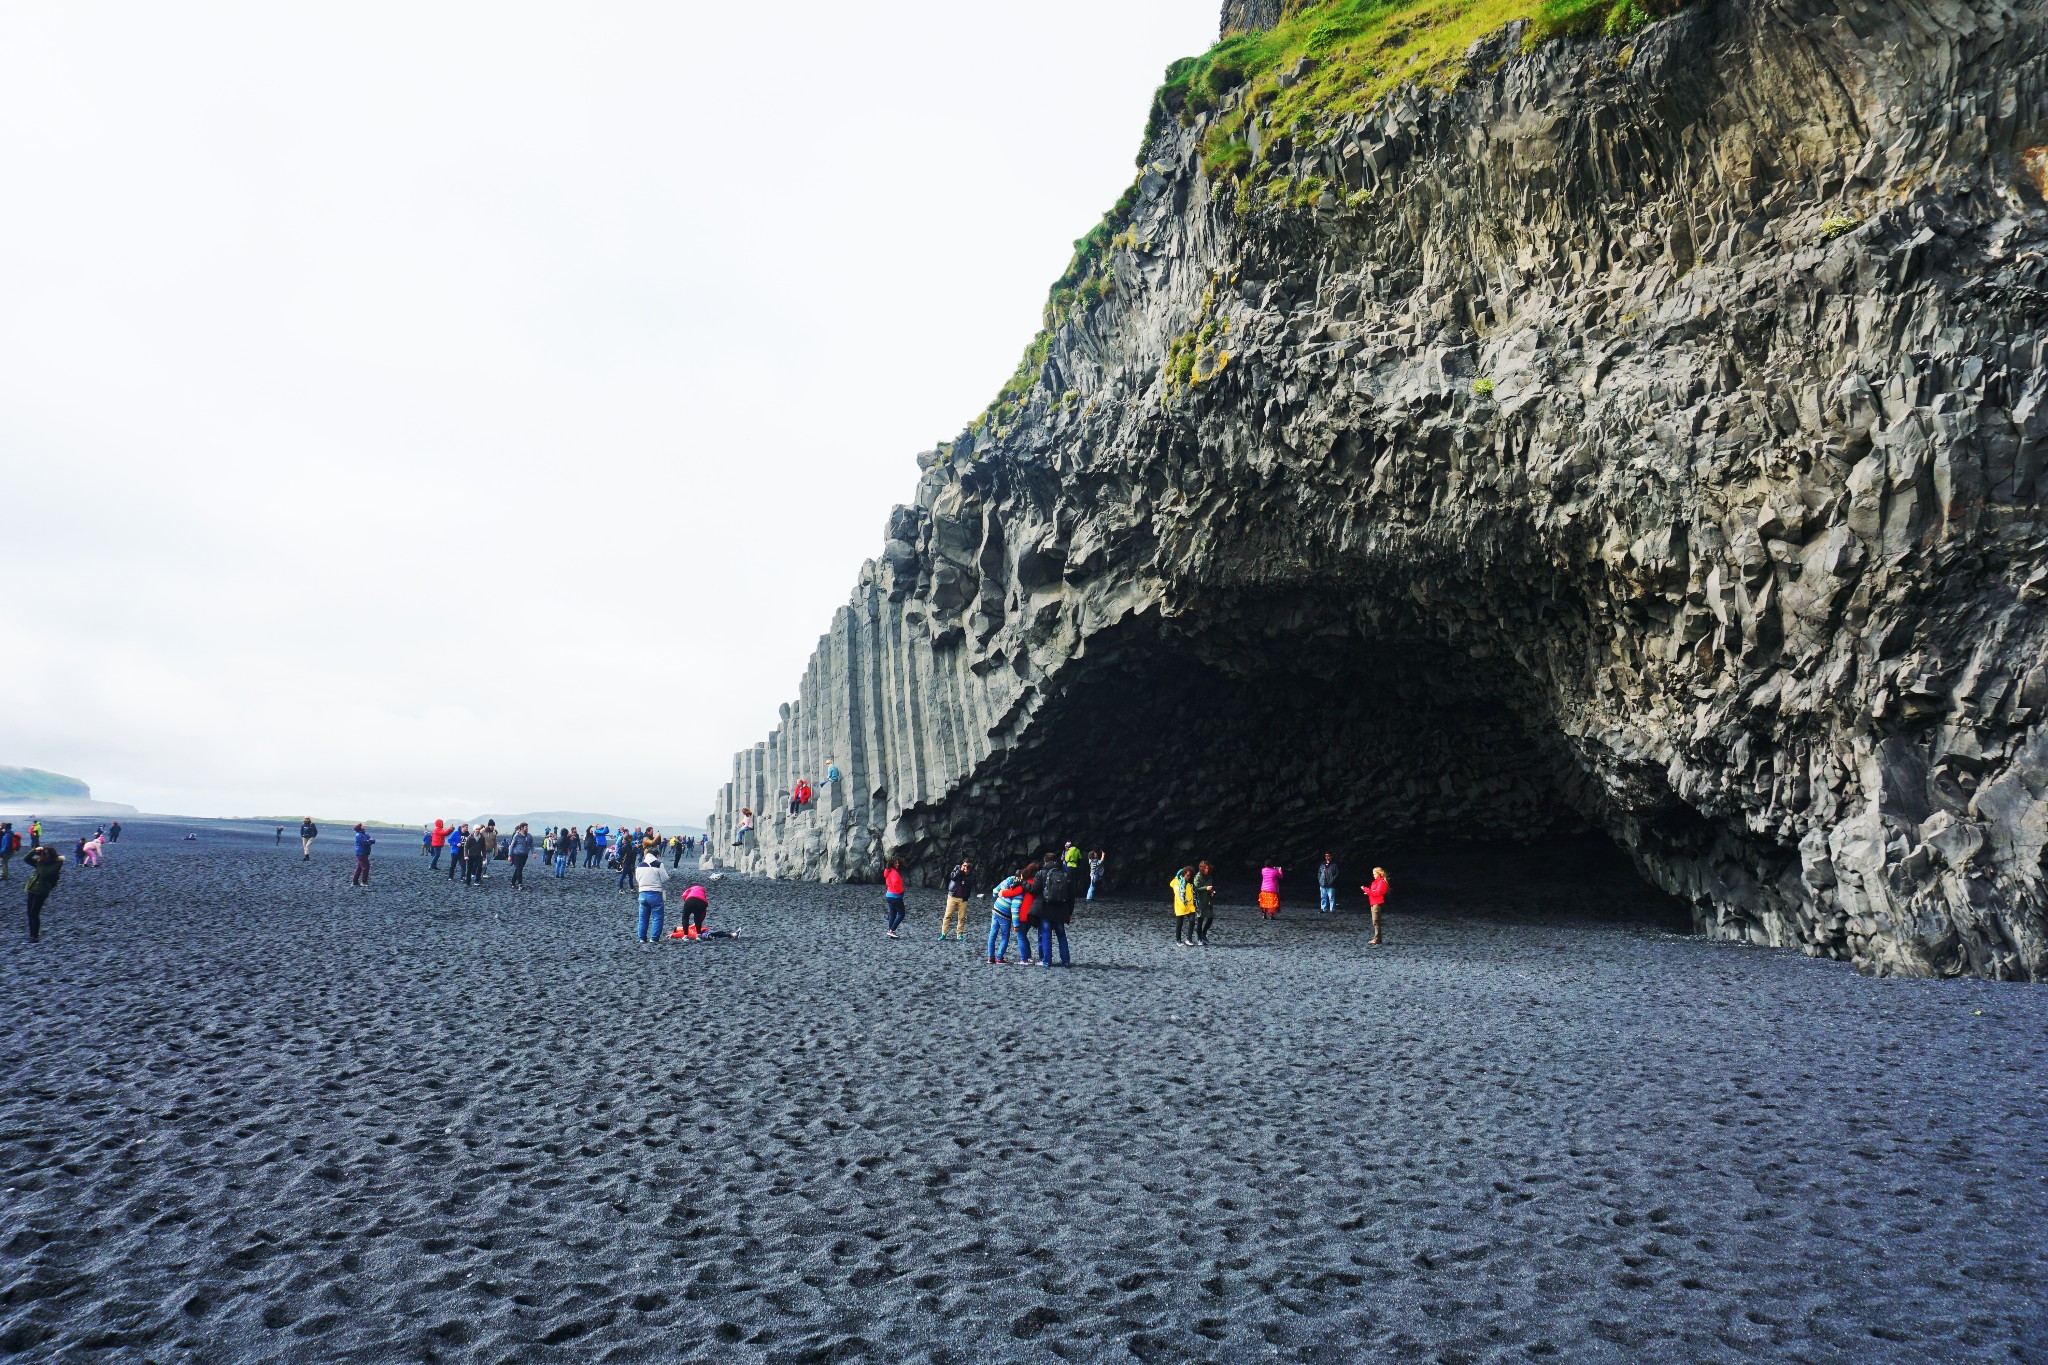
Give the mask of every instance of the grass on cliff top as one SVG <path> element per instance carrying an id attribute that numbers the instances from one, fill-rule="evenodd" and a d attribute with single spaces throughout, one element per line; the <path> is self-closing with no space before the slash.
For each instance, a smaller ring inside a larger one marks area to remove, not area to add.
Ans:
<path id="1" fill-rule="evenodd" d="M 1684 0 L 1316 0 L 1295 2 L 1273 29 L 1229 36 L 1201 56 L 1173 63 L 1155 97 L 1150 131 L 1168 117 L 1189 121 L 1242 93 L 1204 136 L 1204 165 L 1212 176 L 1235 177 L 1250 169 L 1251 157 L 1245 136 L 1247 121 L 1256 115 L 1271 132 L 1307 132 L 1347 114 L 1365 112 L 1403 84 L 1450 85 L 1462 74 L 1462 56 L 1472 43 L 1518 20 L 1530 20 L 1529 42 L 1555 37 L 1624 33 L 1676 10 Z"/>
<path id="2" fill-rule="evenodd" d="M 1289 0 L 1282 20 L 1273 29 L 1225 38 L 1203 55 L 1174 62 L 1155 95 L 1139 162 L 1142 168 L 1156 129 L 1169 117 L 1186 122 L 1217 107 L 1242 87 L 1250 88 L 1204 135 L 1203 165 L 1212 177 L 1240 178 L 1256 169 L 1245 135 L 1248 118 L 1259 117 L 1272 132 L 1308 132 L 1344 114 L 1364 111 L 1407 82 L 1451 85 L 1470 44 L 1517 20 L 1529 19 L 1531 43 L 1554 37 L 1622 34 L 1678 9 L 1686 0 Z M 969 432 L 1006 429 L 1037 382 L 1053 335 L 1076 311 L 1084 313 L 1116 289 L 1111 252 L 1130 221 L 1137 191 L 1135 183 L 1087 234 L 1075 241 L 1070 263 L 1049 292 L 1040 331 L 993 402 L 969 427 Z M 1306 74 L 1282 88 L 1282 77 L 1299 69 L 1308 58 Z"/>

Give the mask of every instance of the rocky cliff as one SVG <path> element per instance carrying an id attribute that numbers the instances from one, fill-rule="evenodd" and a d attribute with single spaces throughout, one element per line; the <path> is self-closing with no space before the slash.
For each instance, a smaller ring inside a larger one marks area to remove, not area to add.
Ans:
<path id="1" fill-rule="evenodd" d="M 1111 845 L 1134 867 L 1417 837 L 1533 837 L 1578 819 L 1605 830 L 1712 935 L 1798 948 L 1880 972 L 2048 976 L 2048 635 L 2048 39 L 2041 5 L 1982 0 L 1702 0 L 1656 22 L 1617 0 L 1616 37 L 1535 39 L 1525 22 L 1498 27 L 1439 67 L 1371 85 L 1431 36 L 1398 27 L 1336 33 L 1311 7 L 1233 4 L 1225 19 L 1324 27 L 1244 36 L 1168 74 L 1132 191 L 1079 250 L 1020 374 L 960 440 L 920 457 L 922 475 L 767 741 L 742 753 L 711 818 L 713 848 L 776 876 L 871 878 L 888 852 L 928 879 L 963 850 L 1008 857 L 1066 837 Z M 798 816 L 776 794 L 833 759 L 844 779 Z M 741 805 L 762 813 L 755 845 L 731 846 Z"/>

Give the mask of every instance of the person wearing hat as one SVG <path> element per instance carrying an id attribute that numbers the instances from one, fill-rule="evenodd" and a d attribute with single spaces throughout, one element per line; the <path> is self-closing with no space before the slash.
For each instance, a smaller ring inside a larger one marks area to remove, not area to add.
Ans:
<path id="1" fill-rule="evenodd" d="M 664 892 L 667 875 L 657 852 L 645 855 L 634 873 L 639 903 L 638 938 L 641 943 L 656 942 L 665 931 Z"/>

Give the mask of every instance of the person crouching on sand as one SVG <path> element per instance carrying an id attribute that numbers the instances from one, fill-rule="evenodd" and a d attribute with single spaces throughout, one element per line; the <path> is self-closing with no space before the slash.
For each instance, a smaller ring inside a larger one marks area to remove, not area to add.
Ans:
<path id="1" fill-rule="evenodd" d="M 892 939 L 900 938 L 898 930 L 907 914 L 904 901 L 905 885 L 901 870 L 901 859 L 892 858 L 887 861 L 883 875 L 885 905 L 887 913 L 887 936 Z"/>
<path id="2" fill-rule="evenodd" d="M 39 941 L 43 907 L 49 896 L 58 885 L 65 859 L 53 849 L 39 845 L 26 856 L 25 865 L 29 873 L 26 891 L 27 925 L 30 942 Z"/>
<path id="3" fill-rule="evenodd" d="M 1373 935 L 1368 946 L 1377 946 L 1381 944 L 1381 911 L 1390 887 L 1384 868 L 1374 867 L 1373 872 L 1374 881 L 1361 888 L 1369 902 L 1372 921 Z"/>
<path id="4" fill-rule="evenodd" d="M 705 920 L 708 913 L 708 889 L 701 885 L 692 885 L 683 893 L 680 904 L 681 910 L 681 922 L 674 932 L 673 937 L 695 940 L 705 936 Z"/>
<path id="5" fill-rule="evenodd" d="M 663 891 L 668 876 L 657 854 L 645 857 L 634 873 L 639 904 L 638 938 L 641 943 L 655 942 L 660 938 L 665 928 L 664 900 Z"/>
<path id="6" fill-rule="evenodd" d="M 1268 866 L 1261 869 L 1261 888 L 1258 899 L 1258 904 L 1262 914 L 1269 920 L 1276 917 L 1280 907 L 1280 886 L 1284 871 L 1279 866 Z"/>

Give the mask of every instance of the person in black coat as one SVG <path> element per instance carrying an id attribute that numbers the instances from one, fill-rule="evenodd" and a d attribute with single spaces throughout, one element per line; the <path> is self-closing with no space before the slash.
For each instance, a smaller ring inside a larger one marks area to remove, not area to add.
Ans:
<path id="1" fill-rule="evenodd" d="M 1075 869 L 1055 857 L 1044 865 L 1037 879 L 1038 898 L 1033 912 L 1038 923 L 1040 964 L 1048 968 L 1053 965 L 1052 944 L 1057 939 L 1061 966 L 1070 966 L 1066 928 L 1072 918 L 1077 879 Z"/>

